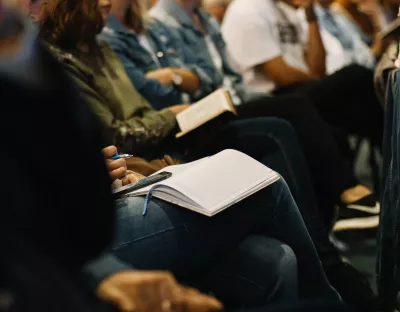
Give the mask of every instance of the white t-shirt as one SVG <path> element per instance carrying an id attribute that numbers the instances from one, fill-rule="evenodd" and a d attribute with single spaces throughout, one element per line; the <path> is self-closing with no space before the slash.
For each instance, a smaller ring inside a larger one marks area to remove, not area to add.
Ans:
<path id="1" fill-rule="evenodd" d="M 226 13 L 222 27 L 222 32 L 227 45 L 227 53 L 235 69 L 242 73 L 246 83 L 250 85 L 256 92 L 269 92 L 275 89 L 275 84 L 258 69 L 256 67 L 281 55 L 286 63 L 305 72 L 309 71 L 308 67 L 305 61 L 304 55 L 307 39 L 302 29 L 300 20 L 295 9 L 285 3 L 272 0 L 235 0 L 229 7 Z"/>

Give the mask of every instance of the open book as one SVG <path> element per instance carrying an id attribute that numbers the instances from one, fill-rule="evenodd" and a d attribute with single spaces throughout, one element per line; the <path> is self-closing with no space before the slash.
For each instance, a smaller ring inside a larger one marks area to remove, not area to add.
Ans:
<path id="1" fill-rule="evenodd" d="M 233 150 L 224 150 L 216 155 L 183 165 L 170 166 L 161 170 L 155 174 L 166 171 L 172 173 L 172 177 L 168 179 L 128 194 L 130 196 L 134 196 L 147 195 L 150 190 L 153 196 L 174 204 L 183 207 L 210 217 L 220 212 L 271 184 L 279 179 L 279 175 L 275 172 L 252 158 L 240 152 Z"/>
<path id="2" fill-rule="evenodd" d="M 178 114 L 176 118 L 181 131 L 176 136 L 177 138 L 181 137 L 197 128 L 211 120 L 212 120 L 225 113 L 228 112 L 232 113 L 236 115 L 236 110 L 233 105 L 231 99 L 230 95 L 228 90 L 223 89 L 219 89 L 197 102 L 193 104 L 188 108 L 182 112 Z"/>

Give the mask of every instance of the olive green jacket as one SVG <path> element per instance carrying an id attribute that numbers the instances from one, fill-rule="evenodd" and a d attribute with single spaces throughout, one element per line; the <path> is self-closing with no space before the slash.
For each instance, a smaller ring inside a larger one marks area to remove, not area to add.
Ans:
<path id="1" fill-rule="evenodd" d="M 102 42 L 99 45 L 99 52 L 91 55 L 83 53 L 77 50 L 64 51 L 54 46 L 48 46 L 61 62 L 79 89 L 81 94 L 87 101 L 95 113 L 100 119 L 112 135 L 114 142 L 121 151 L 137 154 L 142 154 L 153 147 L 159 144 L 167 137 L 174 133 L 177 124 L 175 114 L 167 109 L 156 111 L 151 106 L 134 88 L 124 69 L 123 65 L 118 57 L 106 43 Z"/>

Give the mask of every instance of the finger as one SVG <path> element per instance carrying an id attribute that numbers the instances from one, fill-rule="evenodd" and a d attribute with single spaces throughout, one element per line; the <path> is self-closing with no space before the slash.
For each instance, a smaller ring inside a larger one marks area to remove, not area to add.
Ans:
<path id="1" fill-rule="evenodd" d="M 98 294 L 100 298 L 104 301 L 108 302 L 117 307 L 120 311 L 125 312 L 139 312 L 139 311 L 136 306 L 132 299 L 118 289 L 116 288 L 109 288 L 108 287 L 107 292 L 100 293 Z"/>
<path id="2" fill-rule="evenodd" d="M 110 175 L 113 180 L 119 179 L 125 177 L 127 170 L 126 168 L 122 167 L 120 168 L 119 168 L 110 172 Z"/>
<path id="3" fill-rule="evenodd" d="M 105 148 L 102 151 L 105 158 L 107 159 L 115 155 L 117 155 L 118 152 L 116 147 L 114 146 L 109 146 Z"/>
<path id="4" fill-rule="evenodd" d="M 223 304 L 216 299 L 200 293 L 196 290 L 189 288 L 190 289 L 184 288 L 181 292 L 182 305 L 184 306 L 185 310 L 189 311 L 198 312 L 204 312 L 219 311 L 223 310 Z"/>
<path id="5" fill-rule="evenodd" d="M 126 168 L 126 160 L 121 158 L 122 159 L 114 160 L 109 160 L 108 163 L 108 167 L 109 171 L 112 171 L 121 168 L 121 167 Z"/>
<path id="6" fill-rule="evenodd" d="M 133 174 L 128 174 L 122 181 L 123 186 L 130 184 L 131 184 L 135 183 L 139 181 L 139 178 Z"/>

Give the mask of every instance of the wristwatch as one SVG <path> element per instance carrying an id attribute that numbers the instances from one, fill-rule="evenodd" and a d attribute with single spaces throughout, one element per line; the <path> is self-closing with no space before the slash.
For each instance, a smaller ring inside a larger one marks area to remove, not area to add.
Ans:
<path id="1" fill-rule="evenodd" d="M 174 73 L 173 76 L 172 80 L 173 84 L 173 85 L 178 86 L 178 87 L 182 85 L 183 81 L 183 77 L 180 75 L 176 73 Z"/>

